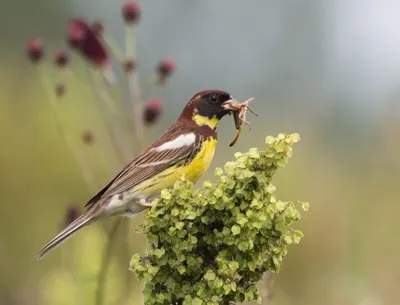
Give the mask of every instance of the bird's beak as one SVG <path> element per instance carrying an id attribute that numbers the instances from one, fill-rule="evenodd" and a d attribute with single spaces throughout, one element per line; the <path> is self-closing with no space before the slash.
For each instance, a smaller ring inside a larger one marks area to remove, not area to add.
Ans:
<path id="1" fill-rule="evenodd" d="M 225 102 L 221 105 L 225 110 L 234 111 L 238 111 L 239 107 L 237 106 L 240 104 L 236 99 L 232 98 L 231 99 Z"/>

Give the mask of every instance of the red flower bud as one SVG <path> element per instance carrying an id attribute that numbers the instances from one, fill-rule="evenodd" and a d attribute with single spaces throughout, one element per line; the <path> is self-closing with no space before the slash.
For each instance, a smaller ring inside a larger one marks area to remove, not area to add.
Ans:
<path id="1" fill-rule="evenodd" d="M 176 67 L 176 64 L 174 60 L 170 58 L 167 58 L 163 60 L 158 64 L 157 69 L 158 77 L 160 82 L 165 82 L 171 74 L 175 71 Z"/>
<path id="2" fill-rule="evenodd" d="M 59 67 L 65 67 L 69 61 L 67 54 L 60 50 L 55 50 L 53 54 L 53 60 L 55 64 Z"/>
<path id="3" fill-rule="evenodd" d="M 87 130 L 82 133 L 82 140 L 85 144 L 89 145 L 93 144 L 94 140 L 94 135 L 92 131 L 88 130 Z"/>
<path id="4" fill-rule="evenodd" d="M 75 19 L 70 20 L 68 24 L 67 29 L 66 36 L 67 34 L 67 40 L 71 48 L 80 48 L 86 38 L 86 27 L 88 27 L 86 20 L 78 18 L 73 18 Z"/>
<path id="5" fill-rule="evenodd" d="M 130 72 L 134 71 L 136 67 L 136 62 L 132 59 L 125 59 L 122 64 L 123 64 L 123 65 L 125 72 L 129 73 Z"/>
<path id="6" fill-rule="evenodd" d="M 143 116 L 144 121 L 146 124 L 150 124 L 154 123 L 161 113 L 162 111 L 162 101 L 158 99 L 150 99 L 146 104 L 146 106 L 144 112 L 144 118 Z"/>
<path id="7" fill-rule="evenodd" d="M 44 54 L 43 45 L 42 41 L 39 39 L 30 39 L 27 44 L 26 50 L 27 52 L 28 57 L 31 62 L 39 62 L 42 58 Z"/>
<path id="8" fill-rule="evenodd" d="M 92 28 L 90 28 L 86 20 L 79 18 L 73 18 L 69 23 L 67 29 L 67 40 L 70 46 L 74 49 L 81 53 L 84 57 L 94 65 L 103 67 L 107 65 L 109 58 L 106 50 L 101 41 L 95 33 Z"/>
<path id="9" fill-rule="evenodd" d="M 141 9 L 139 3 L 136 1 L 127 1 L 123 4 L 122 9 L 122 14 L 124 19 L 126 23 L 135 23 L 139 20 L 141 12 Z"/>
<path id="10" fill-rule="evenodd" d="M 57 84 L 55 89 L 56 95 L 57 97 L 61 97 L 64 96 L 65 92 L 66 92 L 66 88 L 64 84 Z"/>

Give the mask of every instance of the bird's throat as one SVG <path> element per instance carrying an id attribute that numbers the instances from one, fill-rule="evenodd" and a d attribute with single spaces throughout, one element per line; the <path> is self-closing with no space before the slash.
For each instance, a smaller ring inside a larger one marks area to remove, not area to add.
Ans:
<path id="1" fill-rule="evenodd" d="M 195 123 L 199 126 L 203 126 L 205 125 L 211 128 L 212 129 L 216 129 L 217 126 L 219 122 L 219 119 L 215 116 L 211 118 L 197 114 L 194 114 L 192 118 Z"/>

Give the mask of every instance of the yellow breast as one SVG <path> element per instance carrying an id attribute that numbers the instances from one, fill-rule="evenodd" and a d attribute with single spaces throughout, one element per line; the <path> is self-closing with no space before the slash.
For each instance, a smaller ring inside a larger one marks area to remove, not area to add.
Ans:
<path id="1" fill-rule="evenodd" d="M 200 150 L 191 162 L 188 164 L 180 166 L 173 166 L 169 168 L 137 186 L 136 191 L 138 195 L 147 197 L 159 192 L 163 189 L 170 187 L 179 179 L 185 179 L 194 182 L 201 177 L 203 173 L 207 170 L 212 161 L 217 143 L 217 140 L 213 138 L 209 138 L 203 142 Z"/>
<path id="2" fill-rule="evenodd" d="M 209 138 L 209 139 L 203 142 L 201 149 L 195 158 L 188 165 L 183 167 L 183 178 L 194 182 L 207 170 L 212 161 L 214 154 L 217 142 L 217 140 L 213 138 Z"/>

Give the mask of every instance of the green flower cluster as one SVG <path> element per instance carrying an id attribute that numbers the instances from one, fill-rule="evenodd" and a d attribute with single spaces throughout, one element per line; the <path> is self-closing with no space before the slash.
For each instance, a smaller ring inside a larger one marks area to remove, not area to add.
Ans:
<path id="1" fill-rule="evenodd" d="M 300 214 L 294 203 L 277 200 L 274 194 L 276 188 L 271 183 L 272 177 L 278 168 L 286 165 L 292 154 L 292 144 L 300 139 L 298 134 L 286 135 L 280 134 L 276 137 L 267 137 L 266 141 L 269 146 L 266 150 L 251 149 L 246 153 L 235 153 L 236 161 L 225 164 L 225 171 L 218 167 L 214 172 L 218 178 L 216 185 L 206 181 L 200 190 L 191 191 L 192 183 L 183 180 L 177 181 L 172 189 L 162 191 L 161 198 L 154 201 L 154 205 L 146 216 L 146 223 L 140 228 L 148 237 L 148 256 L 143 257 L 137 254 L 132 257 L 131 268 L 139 279 L 145 279 L 144 296 L 146 305 L 160 304 L 207 305 L 227 304 L 237 302 L 260 300 L 256 284 L 261 279 L 264 272 L 278 270 L 287 251 L 287 246 L 300 241 L 302 233 L 291 228 L 292 223 L 300 219 Z M 302 203 L 304 210 L 308 207 L 308 203 Z"/>

